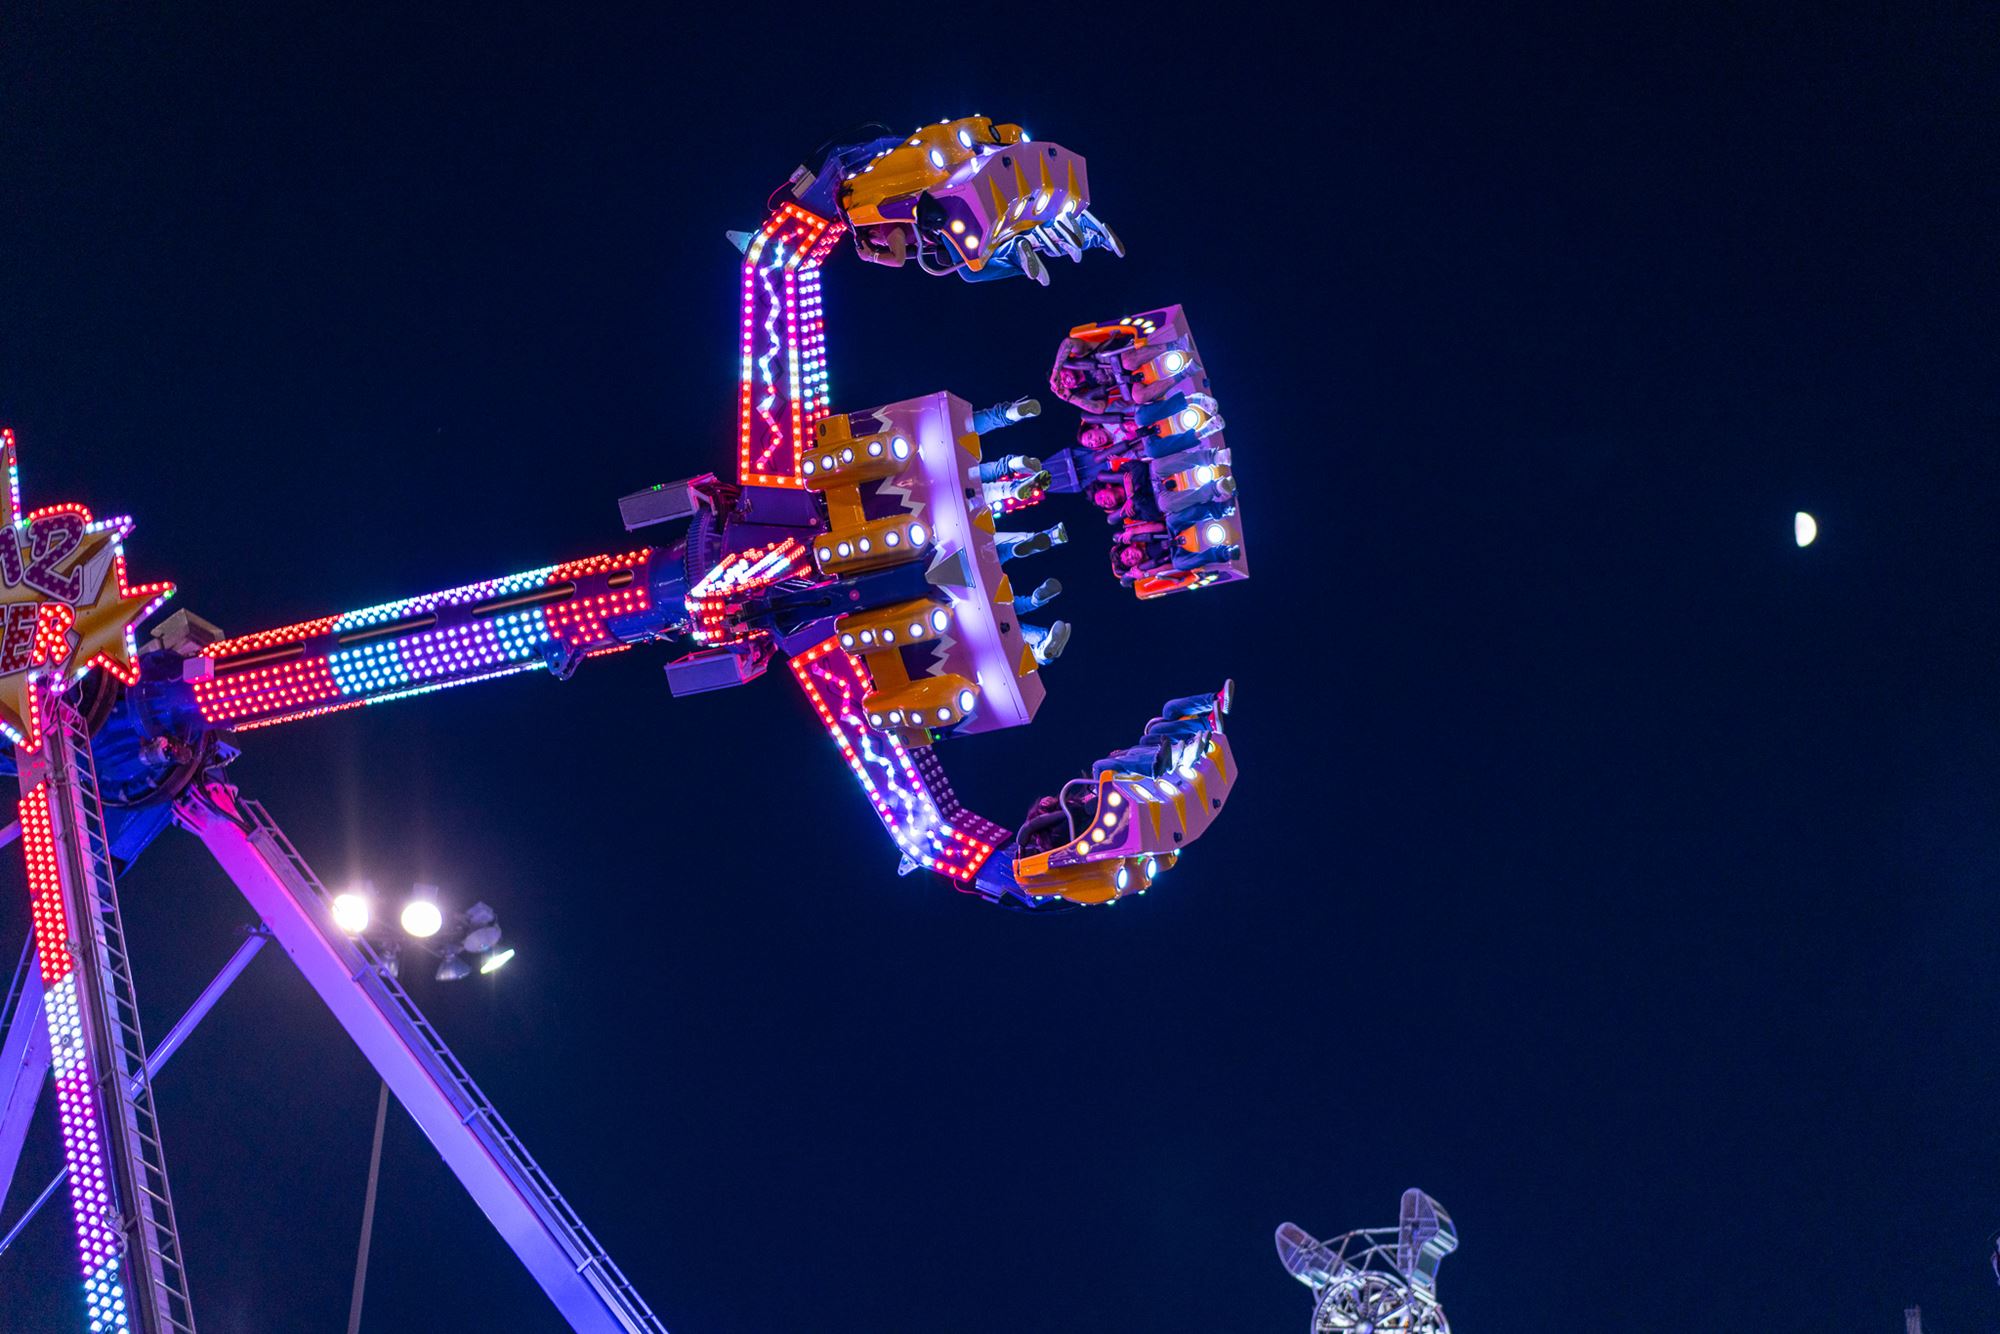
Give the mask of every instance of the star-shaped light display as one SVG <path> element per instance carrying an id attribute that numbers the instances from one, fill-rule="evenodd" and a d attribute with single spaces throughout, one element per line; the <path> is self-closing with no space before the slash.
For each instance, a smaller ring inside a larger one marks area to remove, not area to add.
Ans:
<path id="1" fill-rule="evenodd" d="M 123 543 L 134 525 L 128 516 L 98 520 L 81 504 L 64 504 L 23 512 L 13 431 L 0 429 L 0 465 L 6 473 L 0 488 L 0 731 L 18 747 L 33 751 L 41 745 L 40 698 L 69 688 L 98 666 L 130 685 L 139 675 L 134 629 L 172 594 L 174 585 L 164 582 L 133 586 L 128 583 Z"/>

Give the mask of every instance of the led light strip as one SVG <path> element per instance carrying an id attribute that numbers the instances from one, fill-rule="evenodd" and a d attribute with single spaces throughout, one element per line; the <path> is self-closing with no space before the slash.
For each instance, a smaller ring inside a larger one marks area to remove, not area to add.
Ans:
<path id="1" fill-rule="evenodd" d="M 343 632 L 391 622 L 446 606 L 454 606 L 536 589 L 552 581 L 558 566 L 550 566 L 517 574 L 418 596 L 345 613 L 332 619 L 332 629 Z"/>
<path id="2" fill-rule="evenodd" d="M 767 472 L 771 455 L 787 441 L 771 411 L 777 398 L 773 376 L 773 362 L 784 347 L 777 325 L 780 305 L 770 274 L 785 263 L 784 238 L 778 238 L 771 248 L 771 260 L 758 270 L 758 285 L 765 298 L 766 315 L 762 324 L 766 349 L 757 361 L 759 397 L 757 401 L 757 418 L 763 425 L 767 442 L 755 461 L 760 471 Z"/>
<path id="3" fill-rule="evenodd" d="M 0 430 L 0 446 L 9 456 L 8 482 L 17 529 L 23 534 L 36 522 L 58 515 L 72 515 L 81 521 L 84 536 L 110 532 L 111 563 L 102 575 L 121 598 L 137 600 L 121 629 L 123 657 L 102 650 L 87 658 L 80 657 L 52 673 L 49 664 L 62 664 L 70 655 L 70 635 L 77 625 L 76 607 L 60 600 L 40 603 L 30 660 L 34 663 L 25 673 L 23 730 L 0 722 L 0 735 L 22 750 L 33 751 L 41 745 L 40 697 L 37 683 L 44 680 L 51 693 L 60 693 L 79 683 L 93 667 L 101 667 L 125 684 L 135 684 L 139 676 L 135 627 L 162 606 L 174 591 L 172 583 L 162 582 L 134 586 L 130 582 L 123 541 L 134 525 L 129 515 L 95 520 L 87 507 L 76 503 L 55 504 L 20 515 L 18 457 L 12 453 L 15 438 L 11 430 Z M 101 582 L 95 590 L 71 589 L 77 597 L 97 596 Z"/>
<path id="4" fill-rule="evenodd" d="M 873 733 L 862 714 L 860 702 L 872 687 L 865 665 L 830 639 L 793 658 L 791 668 L 892 838 L 914 862 L 964 883 L 971 881 L 1000 841 L 991 823 L 963 812 L 939 769 L 928 777 L 899 738 Z"/>
<path id="5" fill-rule="evenodd" d="M 693 620 L 693 638 L 705 645 L 739 642 L 752 636 L 742 628 L 728 625 L 728 618 L 740 607 L 744 598 L 787 578 L 812 571 L 805 547 L 789 536 L 777 542 L 730 555 L 696 582 L 684 599 Z"/>
<path id="6" fill-rule="evenodd" d="M 68 947 L 72 934 L 64 902 L 50 806 L 50 786 L 44 780 L 20 798 L 18 811 L 36 943 L 45 991 L 44 1007 L 83 1280 L 92 1334 L 131 1328 L 119 1265 L 125 1247 L 117 1225 L 119 1206 L 106 1163 L 107 1151 L 83 1027 L 76 962 Z"/>
<path id="7" fill-rule="evenodd" d="M 820 267 L 845 226 L 788 202 L 774 211 L 744 249 L 741 292 L 739 418 L 739 473 L 746 485 L 801 486 L 797 468 L 817 423 L 830 409 L 830 385 L 826 362 Z"/>
<path id="8" fill-rule="evenodd" d="M 556 641 L 589 656 L 621 647 L 607 623 L 647 611 L 652 605 L 647 569 L 653 551 L 645 549 L 590 557 L 211 644 L 204 655 L 225 671 L 192 683 L 204 719 L 244 730 L 546 667 L 545 649 Z M 477 604 L 630 570 L 634 576 L 616 588 L 599 583 L 601 590 L 493 614 L 478 613 Z M 430 618 L 405 633 L 342 646 L 339 638 L 415 617 Z M 229 671 L 230 662 L 254 652 L 281 652 L 294 643 L 299 647 L 290 658 Z"/>

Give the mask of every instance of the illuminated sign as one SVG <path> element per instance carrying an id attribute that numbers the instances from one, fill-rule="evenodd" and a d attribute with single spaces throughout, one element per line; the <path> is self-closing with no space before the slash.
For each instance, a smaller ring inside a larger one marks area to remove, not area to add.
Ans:
<path id="1" fill-rule="evenodd" d="M 15 438 L 11 430 L 0 429 L 0 464 L 7 474 L 0 495 L 5 530 L 0 532 L 0 732 L 25 750 L 40 748 L 40 692 L 67 690 L 100 665 L 128 685 L 138 678 L 134 627 L 172 595 L 170 583 L 128 584 L 123 543 L 134 525 L 128 516 L 99 520 L 80 504 L 61 504 L 27 512 L 22 511 Z"/>

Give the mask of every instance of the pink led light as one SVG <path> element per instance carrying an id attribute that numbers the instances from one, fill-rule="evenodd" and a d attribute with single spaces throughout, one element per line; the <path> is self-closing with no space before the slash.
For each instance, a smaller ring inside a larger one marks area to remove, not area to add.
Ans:
<path id="1" fill-rule="evenodd" d="M 819 270 L 845 226 L 786 201 L 773 212 L 745 250 L 742 273 L 741 342 L 738 446 L 740 479 L 749 485 L 802 486 L 798 468 L 815 425 L 827 412 L 829 397 L 826 375 Z"/>
<path id="2" fill-rule="evenodd" d="M 649 574 L 653 549 L 638 549 L 595 556 L 222 641 L 204 651 L 215 673 L 192 684 L 203 718 L 244 730 L 317 716 L 370 702 L 542 666 L 538 646 L 553 639 L 589 656 L 621 647 L 608 623 L 649 610 L 652 604 Z M 493 599 L 527 595 L 557 585 L 576 585 L 575 592 L 554 602 L 479 607 Z M 419 616 L 409 633 L 374 638 L 372 630 Z M 257 653 L 272 653 L 278 661 L 255 662 Z"/>
<path id="3" fill-rule="evenodd" d="M 299 709 L 232 725 L 232 731 L 241 732 L 312 718 L 361 707 L 371 701 L 365 698 L 352 698 L 322 706 Z"/>
<path id="4" fill-rule="evenodd" d="M 107 1180 L 101 1122 L 84 1034 L 76 964 L 68 945 L 71 936 L 54 833 L 49 784 L 44 780 L 21 797 L 17 807 L 38 958 L 45 989 L 44 1011 L 51 1042 L 51 1063 L 64 1142 L 79 1255 L 84 1275 L 90 1279 L 122 1252 L 115 1201 Z"/>
<path id="5" fill-rule="evenodd" d="M 694 620 L 694 636 L 698 642 L 708 645 L 745 641 L 755 636 L 750 629 L 729 623 L 747 597 L 785 579 L 811 572 L 812 567 L 804 546 L 795 539 L 789 538 L 729 555 L 694 584 L 683 601 Z"/>
<path id="6" fill-rule="evenodd" d="M 925 748 L 922 763 L 898 738 L 874 733 L 863 719 L 860 702 L 873 686 L 864 663 L 830 639 L 792 658 L 791 669 L 892 837 L 914 861 L 960 881 L 970 881 L 1006 835 L 996 825 L 965 812 Z"/>

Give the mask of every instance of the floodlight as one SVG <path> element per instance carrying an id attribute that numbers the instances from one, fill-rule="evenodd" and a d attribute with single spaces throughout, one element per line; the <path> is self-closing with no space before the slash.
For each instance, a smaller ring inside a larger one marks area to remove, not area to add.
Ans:
<path id="1" fill-rule="evenodd" d="M 335 896 L 331 903 L 331 916 L 337 928 L 349 935 L 359 935 L 365 932 L 370 924 L 371 914 L 370 902 L 366 895 L 353 891 L 346 891 Z"/>
<path id="2" fill-rule="evenodd" d="M 437 902 L 437 886 L 419 883 L 413 887 L 414 896 L 403 908 L 400 915 L 400 923 L 404 931 L 413 937 L 423 940 L 433 936 L 443 927 L 443 916 Z"/>
<path id="3" fill-rule="evenodd" d="M 496 924 L 476 926 L 466 932 L 461 947 L 469 953 L 484 953 L 494 948 L 499 942 L 502 936 L 502 929 Z"/>
<path id="4" fill-rule="evenodd" d="M 478 954 L 489 952 L 499 943 L 502 933 L 497 921 L 497 915 L 489 905 L 482 901 L 474 903 L 463 915 L 466 930 L 461 945 L 468 952 Z"/>

